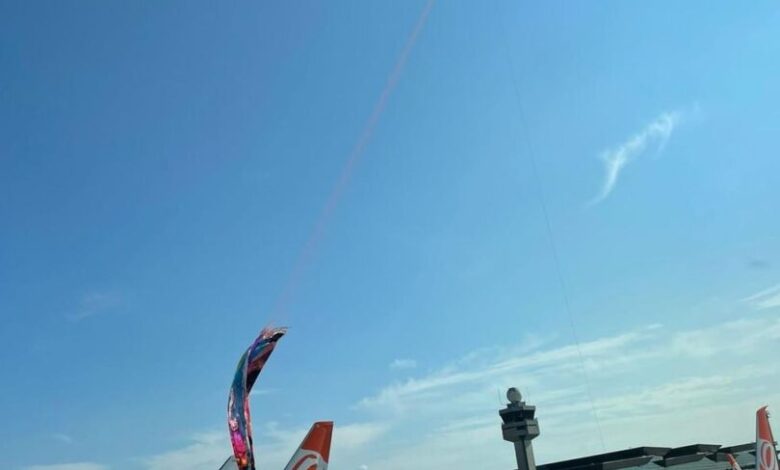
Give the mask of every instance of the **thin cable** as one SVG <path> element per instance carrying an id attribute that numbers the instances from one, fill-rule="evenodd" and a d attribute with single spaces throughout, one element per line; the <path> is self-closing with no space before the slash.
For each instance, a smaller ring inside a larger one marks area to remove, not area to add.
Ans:
<path id="1" fill-rule="evenodd" d="M 384 111 L 388 101 L 400 78 L 411 53 L 434 5 L 435 0 L 428 0 L 419 16 L 414 28 L 410 34 L 362 131 L 356 143 L 349 154 L 338 179 L 334 185 L 309 237 L 300 252 L 293 267 L 289 273 L 286 282 L 271 311 L 271 319 L 275 319 L 281 315 L 287 314 L 290 306 L 298 289 L 304 273 L 312 261 L 323 238 L 327 227 L 352 177 L 356 167 L 363 156 Z"/>
<path id="2" fill-rule="evenodd" d="M 516 67 L 509 46 L 508 35 L 503 20 L 499 17 L 499 24 L 502 32 L 503 44 L 510 70 L 510 76 L 518 112 L 520 128 L 526 139 L 522 139 L 531 163 L 533 177 L 537 191 L 537 197 L 545 222 L 546 231 L 558 283 L 563 298 L 564 306 L 568 318 L 572 336 L 574 340 L 583 375 L 585 382 L 587 395 L 591 406 L 591 412 L 596 422 L 602 450 L 606 451 L 605 441 L 599 416 L 595 405 L 589 376 L 585 367 L 585 363 L 576 329 L 569 298 L 567 285 L 563 273 L 549 213 L 535 153 L 532 143 L 530 142 L 528 128 L 518 83 L 516 77 Z"/>

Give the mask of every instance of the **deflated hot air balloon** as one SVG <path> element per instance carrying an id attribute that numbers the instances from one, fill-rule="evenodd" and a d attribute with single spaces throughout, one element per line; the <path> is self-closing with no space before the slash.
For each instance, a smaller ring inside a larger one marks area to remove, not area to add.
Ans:
<path id="1" fill-rule="evenodd" d="M 274 349 L 278 341 L 286 332 L 286 328 L 264 328 L 256 339 L 240 358 L 235 374 L 230 392 L 228 404 L 228 421 L 230 436 L 235 458 L 239 470 L 255 470 L 249 400 L 250 392 L 261 371 Z"/>

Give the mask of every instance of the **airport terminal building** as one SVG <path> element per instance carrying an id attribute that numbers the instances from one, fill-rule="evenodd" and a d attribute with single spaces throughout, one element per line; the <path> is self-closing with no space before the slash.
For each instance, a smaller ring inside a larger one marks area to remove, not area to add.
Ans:
<path id="1" fill-rule="evenodd" d="M 743 470 L 750 470 L 755 469 L 755 443 L 750 443 L 742 445 L 727 447 L 723 447 L 719 445 L 699 444 L 676 448 L 648 447 L 641 447 L 620 451 L 601 454 L 569 460 L 539 465 L 536 470 L 662 470 L 671 466 L 675 470 L 732 470 L 725 454 L 730 453 L 734 455 Z M 219 470 L 238 470 L 234 457 L 230 457 Z"/>
<path id="2" fill-rule="evenodd" d="M 640 447 L 540 465 L 537 470 L 661 470 L 668 468 L 675 470 L 731 470 L 731 466 L 726 456 L 731 453 L 740 465 L 743 470 L 755 469 L 755 443 L 747 443 L 742 445 L 724 447 L 720 445 L 706 444 L 696 444 L 675 448 L 653 447 Z"/>

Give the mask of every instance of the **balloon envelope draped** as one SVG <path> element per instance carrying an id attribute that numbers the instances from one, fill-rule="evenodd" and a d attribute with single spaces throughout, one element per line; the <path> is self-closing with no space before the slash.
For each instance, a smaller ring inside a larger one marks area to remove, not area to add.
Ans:
<path id="1" fill-rule="evenodd" d="M 260 334 L 243 354 L 238 363 L 230 391 L 228 405 L 228 425 L 235 458 L 239 470 L 255 470 L 249 398 L 251 390 L 264 366 L 274 349 L 278 341 L 286 332 L 286 328 L 267 328 L 262 329 Z"/>

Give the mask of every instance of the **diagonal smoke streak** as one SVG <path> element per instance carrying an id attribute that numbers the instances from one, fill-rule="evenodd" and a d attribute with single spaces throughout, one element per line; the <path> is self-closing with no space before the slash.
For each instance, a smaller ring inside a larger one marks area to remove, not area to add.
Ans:
<path id="1" fill-rule="evenodd" d="M 288 276 L 287 281 L 272 310 L 272 318 L 287 312 L 303 276 L 324 236 L 325 231 L 351 179 L 355 169 L 372 137 L 386 107 L 388 100 L 399 81 L 411 53 L 434 5 L 435 0 L 428 0 L 406 42 L 359 138 L 349 155 L 345 164 L 317 220 L 313 230 L 303 247 L 293 267 Z"/>

